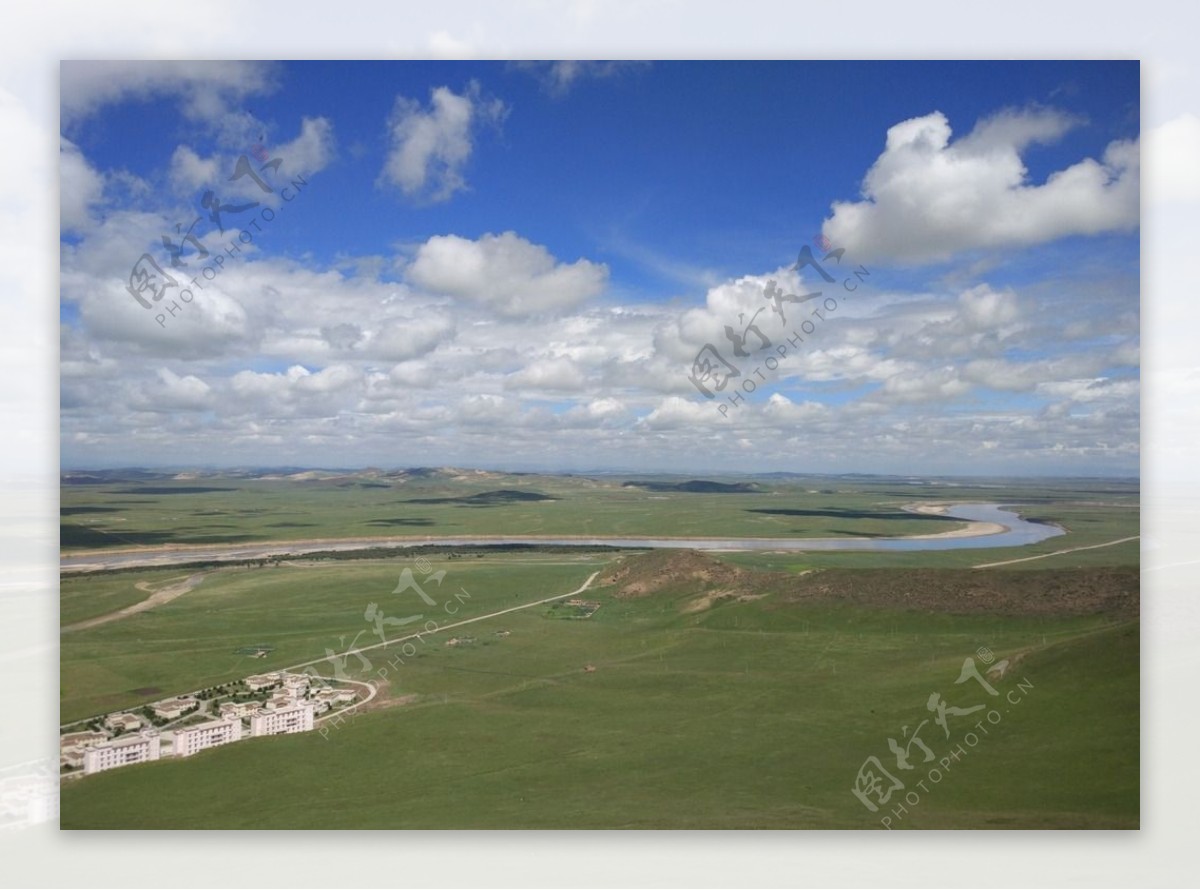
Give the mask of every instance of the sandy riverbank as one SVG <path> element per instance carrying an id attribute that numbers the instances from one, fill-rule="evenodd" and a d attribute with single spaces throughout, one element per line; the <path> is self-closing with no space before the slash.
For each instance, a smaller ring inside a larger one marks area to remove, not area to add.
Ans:
<path id="1" fill-rule="evenodd" d="M 944 532 L 919 535 L 903 536 L 912 540 L 951 539 L 978 537 L 999 534 L 1010 531 L 1010 528 L 999 523 L 961 520 L 966 523 L 965 527 Z M 920 504 L 908 505 L 902 508 L 907 512 L 928 515 L 944 515 L 955 504 L 935 504 L 926 503 Z"/>

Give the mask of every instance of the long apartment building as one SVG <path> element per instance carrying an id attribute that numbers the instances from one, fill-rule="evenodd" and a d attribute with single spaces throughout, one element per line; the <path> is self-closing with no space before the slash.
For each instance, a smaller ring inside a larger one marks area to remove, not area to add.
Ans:
<path id="1" fill-rule="evenodd" d="M 125 736 L 97 744 L 85 751 L 83 764 L 85 774 L 91 774 L 113 768 L 149 761 L 158 760 L 160 755 L 160 737 L 155 730 L 145 730 L 135 735 Z"/>
<path id="2" fill-rule="evenodd" d="M 242 736 L 242 723 L 239 718 L 216 720 L 174 730 L 173 755 L 177 757 L 187 757 L 206 749 L 241 740 Z"/>
<path id="3" fill-rule="evenodd" d="M 310 731 L 313 729 L 314 705 L 310 702 L 304 701 L 291 706 L 268 711 L 262 710 L 250 717 L 250 734 L 254 737 L 269 735 Z"/>

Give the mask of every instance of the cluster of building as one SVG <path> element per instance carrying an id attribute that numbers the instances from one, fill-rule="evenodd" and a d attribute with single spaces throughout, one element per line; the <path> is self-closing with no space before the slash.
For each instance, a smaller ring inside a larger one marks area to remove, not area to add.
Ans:
<path id="1" fill-rule="evenodd" d="M 60 737 L 60 765 L 89 774 L 127 765 L 155 760 L 166 756 L 187 757 L 207 749 L 253 737 L 311 731 L 314 727 L 314 717 L 341 703 L 351 702 L 357 697 L 353 690 L 333 687 L 313 689 L 308 675 L 278 672 L 247 677 L 244 682 L 249 691 L 275 690 L 267 700 L 242 702 L 228 701 L 220 703 L 215 719 L 162 732 L 144 725 L 142 717 L 129 713 L 110 714 L 105 719 L 105 726 L 121 734 L 111 738 L 108 733 L 90 730 L 65 734 Z M 198 709 L 202 703 L 193 696 L 179 696 L 149 705 L 151 712 L 161 719 L 174 720 Z"/>
<path id="2" fill-rule="evenodd" d="M 284 672 L 275 672 L 270 674 L 253 675 L 244 679 L 247 689 L 253 692 L 274 689 L 270 697 L 262 703 L 225 703 L 221 706 L 223 713 L 226 708 L 231 714 L 237 709 L 241 710 L 240 716 L 250 716 L 245 713 L 247 704 L 253 705 L 255 713 L 260 710 L 269 713 L 287 710 L 302 702 L 311 704 L 316 715 L 320 715 L 340 703 L 353 701 L 357 695 L 350 689 L 327 687 L 313 690 L 310 675 Z"/>

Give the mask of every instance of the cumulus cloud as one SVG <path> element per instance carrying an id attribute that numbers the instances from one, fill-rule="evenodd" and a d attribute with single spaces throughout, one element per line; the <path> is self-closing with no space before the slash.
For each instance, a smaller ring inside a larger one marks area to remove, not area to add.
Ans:
<path id="1" fill-rule="evenodd" d="M 270 156 L 282 159 L 281 172 L 287 176 L 305 175 L 322 171 L 334 158 L 336 141 L 334 137 L 332 123 L 325 117 L 303 117 L 299 134 L 291 141 L 282 145 L 270 147 Z"/>
<path id="2" fill-rule="evenodd" d="M 582 391 L 587 384 L 586 376 L 575 362 L 565 357 L 551 357 L 537 360 L 507 378 L 506 385 L 515 388 L 522 388 L 526 387 L 552 391 Z"/>
<path id="3" fill-rule="evenodd" d="M 674 396 L 669 396 L 660 401 L 654 409 L 638 421 L 638 425 L 650 430 L 696 429 L 702 426 L 714 423 L 717 417 L 715 409 L 709 404 Z"/>
<path id="4" fill-rule="evenodd" d="M 464 171 L 473 151 L 475 136 L 481 124 L 499 124 L 507 114 L 507 107 L 498 99 L 485 98 L 477 84 L 472 83 L 461 95 L 444 86 L 432 89 L 429 109 L 424 109 L 418 101 L 402 96 L 398 97 L 388 122 L 390 149 L 379 181 L 398 187 L 408 198 L 438 202 L 445 201 L 467 187 Z"/>
<path id="5" fill-rule="evenodd" d="M 215 185 L 229 173 L 222 174 L 222 163 L 219 157 L 202 158 L 188 145 L 179 145 L 173 153 L 169 165 L 169 178 L 176 190 L 187 194 L 206 186 Z"/>
<path id="6" fill-rule="evenodd" d="M 936 112 L 897 124 L 889 129 L 885 149 L 864 177 L 861 202 L 834 202 L 832 216 L 824 222 L 823 233 L 860 261 L 893 261 L 919 263 L 944 260 L 965 250 L 1030 245 L 1072 235 L 1088 235 L 1134 228 L 1139 220 L 1139 148 L 1137 142 L 1117 141 L 1110 143 L 1099 161 L 1089 157 L 1050 175 L 1044 184 L 1030 183 L 1021 155 L 1031 144 L 1052 142 L 1078 123 L 1074 118 L 1048 109 L 1003 112 L 979 123 L 969 135 L 952 142 L 950 125 L 944 113 Z"/>
<path id="7" fill-rule="evenodd" d="M 212 391 L 209 385 L 194 375 L 178 375 L 166 368 L 160 368 L 157 373 L 158 385 L 151 388 L 146 395 L 146 404 L 142 407 L 157 411 L 202 411 L 212 407 Z"/>
<path id="8" fill-rule="evenodd" d="M 385 320 L 373 334 L 363 351 L 364 356 L 394 362 L 405 362 L 429 353 L 441 343 L 453 339 L 455 328 L 454 320 L 445 314 L 427 313 L 417 318 L 395 317 Z"/>
<path id="9" fill-rule="evenodd" d="M 104 177 L 92 167 L 75 144 L 63 138 L 60 145 L 59 179 L 60 187 L 60 227 L 65 232 L 78 231 L 91 223 L 91 208 L 102 199 L 104 187 Z"/>
<path id="10" fill-rule="evenodd" d="M 406 273 L 410 282 L 429 291 L 484 305 L 501 315 L 511 317 L 553 312 L 576 306 L 601 294 L 609 277 L 607 266 L 580 259 L 573 263 L 559 263 L 546 247 L 529 242 L 510 231 L 499 235 L 487 234 L 474 241 L 453 235 L 435 236 L 420 246 Z"/>
<path id="11" fill-rule="evenodd" d="M 264 418 L 297 417 L 333 417 L 353 403 L 349 400 L 358 389 L 362 379 L 360 372 L 348 364 L 337 363 L 314 372 L 301 365 L 294 365 L 281 373 L 269 373 L 246 370 L 236 372 L 229 381 L 229 387 L 238 402 L 230 414 L 245 413 Z"/>
<path id="12" fill-rule="evenodd" d="M 167 174 L 177 194 L 189 194 L 210 187 L 223 202 L 232 197 L 265 203 L 279 204 L 278 190 L 291 178 L 310 175 L 321 171 L 332 161 L 337 147 L 332 125 L 328 119 L 304 117 L 297 137 L 286 143 L 267 147 L 270 156 L 281 160 L 277 174 L 261 170 L 263 164 L 247 155 L 247 142 L 230 151 L 203 157 L 188 145 L 179 145 L 172 155 Z M 245 175 L 231 181 L 241 156 L 247 156 L 252 172 L 274 189 L 274 193 L 264 192 L 251 176 Z"/>
<path id="13" fill-rule="evenodd" d="M 109 105 L 131 100 L 142 101 L 164 97 L 178 98 L 181 112 L 190 120 L 203 125 L 206 130 L 227 146 L 245 145 L 264 128 L 264 124 L 240 106 L 247 97 L 270 94 L 278 87 L 279 67 L 273 63 L 238 61 L 64 61 L 60 68 L 60 97 L 63 125 L 69 129 Z"/>

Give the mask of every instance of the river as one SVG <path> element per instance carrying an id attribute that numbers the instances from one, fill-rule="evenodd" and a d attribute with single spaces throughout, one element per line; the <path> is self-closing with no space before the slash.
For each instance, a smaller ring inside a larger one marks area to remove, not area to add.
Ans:
<path id="1" fill-rule="evenodd" d="M 194 562 L 258 559 L 326 551 L 346 551 L 378 547 L 510 545 L 515 544 L 536 544 L 566 546 L 605 546 L 629 548 L 666 548 L 720 551 L 925 551 L 1008 548 L 1028 545 L 1066 533 L 1060 527 L 1025 520 L 1012 510 L 997 504 L 965 504 L 948 507 L 941 515 L 961 520 L 999 525 L 1004 529 L 993 533 L 953 537 L 924 536 L 864 538 L 695 538 L 488 536 L 377 538 L 318 541 L 275 542 L 259 545 L 234 545 L 149 549 L 120 552 L 97 552 L 61 557 L 60 566 L 63 571 L 90 571 L 116 567 L 165 566 Z"/>

